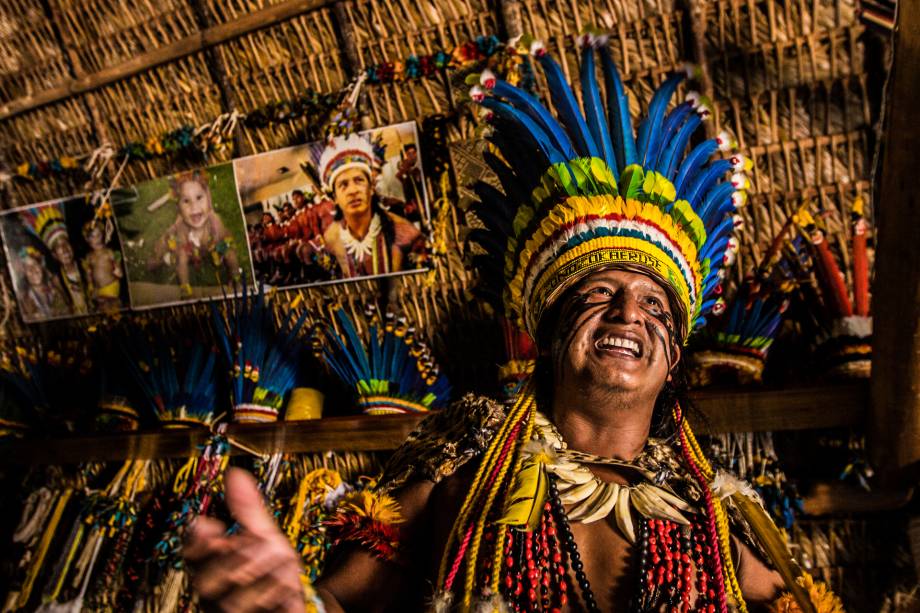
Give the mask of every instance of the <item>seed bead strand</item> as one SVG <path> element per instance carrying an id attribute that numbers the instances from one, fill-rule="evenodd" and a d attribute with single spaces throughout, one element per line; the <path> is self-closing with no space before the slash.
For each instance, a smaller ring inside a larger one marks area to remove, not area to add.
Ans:
<path id="1" fill-rule="evenodd" d="M 594 595 L 591 589 L 590 584 L 584 571 L 584 567 L 562 503 L 559 497 L 558 489 L 552 477 L 549 482 L 550 495 L 561 539 L 568 554 L 571 568 L 581 591 L 585 610 L 589 613 L 599 613 L 599 609 Z"/>

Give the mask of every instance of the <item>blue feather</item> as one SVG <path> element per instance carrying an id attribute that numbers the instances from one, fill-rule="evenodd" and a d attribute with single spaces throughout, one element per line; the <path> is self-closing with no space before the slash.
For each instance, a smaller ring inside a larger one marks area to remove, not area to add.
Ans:
<path id="1" fill-rule="evenodd" d="M 693 114 L 681 127 L 677 134 L 672 138 L 658 164 L 658 171 L 663 175 L 670 180 L 673 179 L 674 172 L 679 158 L 685 150 L 693 133 L 694 133 L 701 122 L 701 117 L 697 114 Z"/>
<path id="2" fill-rule="evenodd" d="M 516 132 L 518 136 L 532 140 L 538 147 L 550 164 L 565 163 L 569 158 L 565 157 L 554 145 L 544 130 L 526 114 L 508 104 L 491 97 L 487 97 L 482 100 L 482 105 L 513 124 L 517 124 L 519 128 Z"/>
<path id="3" fill-rule="evenodd" d="M 695 177 L 700 168 L 706 163 L 711 156 L 718 148 L 718 142 L 714 139 L 709 139 L 697 145 L 683 161 L 680 165 L 677 176 L 674 180 L 674 184 L 678 194 L 681 194 L 685 184 L 689 184 Z"/>
<path id="4" fill-rule="evenodd" d="M 704 199 L 702 204 L 697 210 L 697 214 L 704 223 L 707 231 L 710 232 L 717 223 L 721 222 L 722 218 L 727 211 L 732 208 L 732 201 L 731 197 L 735 190 L 731 183 L 726 181 L 718 184 L 709 191 Z M 727 201 L 729 207 L 725 207 Z"/>
<path id="5" fill-rule="evenodd" d="M 638 148 L 643 167 L 648 167 L 650 155 L 653 151 L 657 151 L 658 142 L 661 137 L 663 120 L 667 106 L 678 85 L 686 76 L 682 73 L 676 73 L 670 77 L 657 89 L 650 102 L 648 115 L 639 128 Z"/>
<path id="6" fill-rule="evenodd" d="M 675 136 L 684 124 L 684 122 L 693 107 L 690 103 L 685 102 L 675 106 L 666 116 L 662 130 L 661 136 L 654 151 L 649 153 L 650 167 L 659 171 L 662 164 L 664 155 L 669 149 Z"/>
<path id="7" fill-rule="evenodd" d="M 536 97 L 531 94 L 509 84 L 502 80 L 496 80 L 493 90 L 494 94 L 505 99 L 514 107 L 525 112 L 529 116 L 536 121 L 551 139 L 558 150 L 569 159 L 577 157 L 569 138 L 560 124 Z"/>
<path id="8" fill-rule="evenodd" d="M 595 68 L 594 48 L 587 44 L 582 51 L 581 80 L 583 104 L 588 126 L 595 142 L 600 145 L 605 160 L 615 177 L 619 175 L 617 169 L 616 154 L 610 136 L 609 128 L 600 97 Z"/>
<path id="9" fill-rule="evenodd" d="M 607 106 L 610 123 L 611 134 L 617 157 L 617 167 L 621 172 L 629 165 L 638 163 L 638 158 L 632 121 L 629 110 L 629 101 L 627 97 L 618 71 L 606 46 L 600 48 L 601 59 L 605 82 L 607 98 Z"/>
<path id="10" fill-rule="evenodd" d="M 730 161 L 725 159 L 716 159 L 709 163 L 698 175 L 686 193 L 686 198 L 690 203 L 694 210 L 698 209 L 700 201 L 705 193 L 707 193 L 715 182 L 732 169 L 732 165 Z"/>
<path id="11" fill-rule="evenodd" d="M 544 70 L 553 104 L 575 147 L 576 152 L 582 157 L 601 157 L 601 153 L 589 131 L 584 118 L 579 108 L 574 94 L 565 78 L 561 68 L 557 62 L 546 53 L 538 58 Z"/>

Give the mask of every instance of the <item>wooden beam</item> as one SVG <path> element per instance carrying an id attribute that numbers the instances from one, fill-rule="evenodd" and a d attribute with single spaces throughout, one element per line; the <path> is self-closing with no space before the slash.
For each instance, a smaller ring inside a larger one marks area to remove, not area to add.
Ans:
<path id="1" fill-rule="evenodd" d="M 909 487 L 894 489 L 875 489 L 868 491 L 853 485 L 841 482 L 831 482 L 829 483 L 817 483 L 803 494 L 803 506 L 805 513 L 809 516 L 820 516 L 840 514 L 861 514 L 896 510 L 904 507 L 912 500 L 914 489 Z"/>
<path id="2" fill-rule="evenodd" d="M 908 483 L 920 477 L 920 271 L 920 192 L 917 188 L 917 144 L 920 140 L 920 127 L 913 106 L 920 97 L 920 83 L 916 71 L 920 61 L 920 2 L 900 2 L 898 23 L 895 35 L 893 64 L 887 94 L 881 178 L 876 200 L 877 247 L 872 302 L 874 326 L 869 443 L 870 458 L 882 478 L 891 483 Z"/>
<path id="3" fill-rule="evenodd" d="M 699 391 L 691 395 L 708 422 L 691 423 L 696 431 L 704 433 L 776 431 L 863 426 L 868 402 L 868 387 L 863 381 L 839 385 L 775 390 Z"/>
<path id="4" fill-rule="evenodd" d="M 707 420 L 693 425 L 700 432 L 734 432 L 794 430 L 830 427 L 847 427 L 861 424 L 865 415 L 868 393 L 866 385 L 855 385 L 776 390 L 704 391 L 693 394 L 694 400 Z M 321 420 L 264 424 L 230 424 L 226 434 L 247 447 L 264 454 L 280 451 L 291 453 L 338 451 L 385 451 L 395 449 L 421 420 L 421 415 L 379 417 L 355 416 L 325 418 Z M 202 429 L 157 431 L 63 438 L 55 440 L 29 440 L 11 441 L 0 444 L 0 463 L 61 464 L 89 461 L 112 461 L 130 458 L 188 457 L 206 440 L 208 433 Z"/>
<path id="5" fill-rule="evenodd" d="M 109 84 L 135 75 L 155 67 L 181 58 L 258 30 L 263 29 L 297 16 L 332 4 L 332 0 L 287 0 L 278 4 L 264 8 L 229 22 L 211 27 L 126 61 L 91 74 L 70 80 L 50 89 L 12 101 L 0 107 L 0 121 L 71 96 L 97 89 Z"/>

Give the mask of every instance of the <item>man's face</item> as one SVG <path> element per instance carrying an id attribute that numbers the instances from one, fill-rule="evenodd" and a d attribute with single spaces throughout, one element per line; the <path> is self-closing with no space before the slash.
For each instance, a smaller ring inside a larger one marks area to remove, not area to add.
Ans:
<path id="1" fill-rule="evenodd" d="M 652 277 L 640 273 L 614 269 L 594 272 L 561 296 L 559 315 L 551 346 L 555 384 L 566 383 L 605 388 L 611 392 L 635 392 L 655 400 L 680 354 L 679 346 L 674 336 L 674 320 L 667 293 Z"/>
<path id="2" fill-rule="evenodd" d="M 350 168 L 341 172 L 335 179 L 333 186 L 335 203 L 339 206 L 345 215 L 353 217 L 359 217 L 369 213 L 372 189 L 369 177 L 366 172 L 358 168 Z"/>
<path id="3" fill-rule="evenodd" d="M 74 253 L 68 238 L 61 236 L 55 240 L 52 251 L 56 260 L 63 266 L 68 266 L 74 262 Z"/>
<path id="4" fill-rule="evenodd" d="M 178 206 L 180 215 L 184 223 L 191 228 L 195 229 L 199 229 L 203 227 L 207 221 L 211 206 L 210 196 L 206 188 L 197 181 L 186 181 L 180 186 L 179 193 L 179 199 Z"/>
<path id="5" fill-rule="evenodd" d="M 299 209 L 303 208 L 305 201 L 304 195 L 295 191 L 292 196 L 293 205 L 295 209 Z"/>
<path id="6" fill-rule="evenodd" d="M 27 257 L 23 259 L 23 269 L 26 279 L 30 286 L 38 287 L 43 284 L 44 270 L 41 264 L 34 257 Z"/>

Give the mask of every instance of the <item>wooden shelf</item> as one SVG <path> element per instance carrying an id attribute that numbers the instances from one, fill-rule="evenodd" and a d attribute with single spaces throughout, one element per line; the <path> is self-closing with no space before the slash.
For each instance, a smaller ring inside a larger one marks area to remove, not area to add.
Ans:
<path id="1" fill-rule="evenodd" d="M 867 411 L 868 385 L 858 381 L 841 385 L 780 390 L 709 390 L 693 393 L 694 401 L 707 418 L 708 424 L 698 423 L 693 426 L 700 432 L 791 430 L 854 426 L 862 424 Z M 226 435 L 249 448 L 266 454 L 278 451 L 294 453 L 332 450 L 345 451 L 380 451 L 396 449 L 421 419 L 420 415 L 379 417 L 357 416 L 324 418 L 320 420 L 266 424 L 230 424 Z M 160 458 L 189 456 L 207 439 L 205 430 L 159 430 L 155 431 L 48 439 L 23 439 L 0 444 L 0 462 L 7 464 L 63 464 L 87 461 L 114 461 L 130 458 Z"/>

